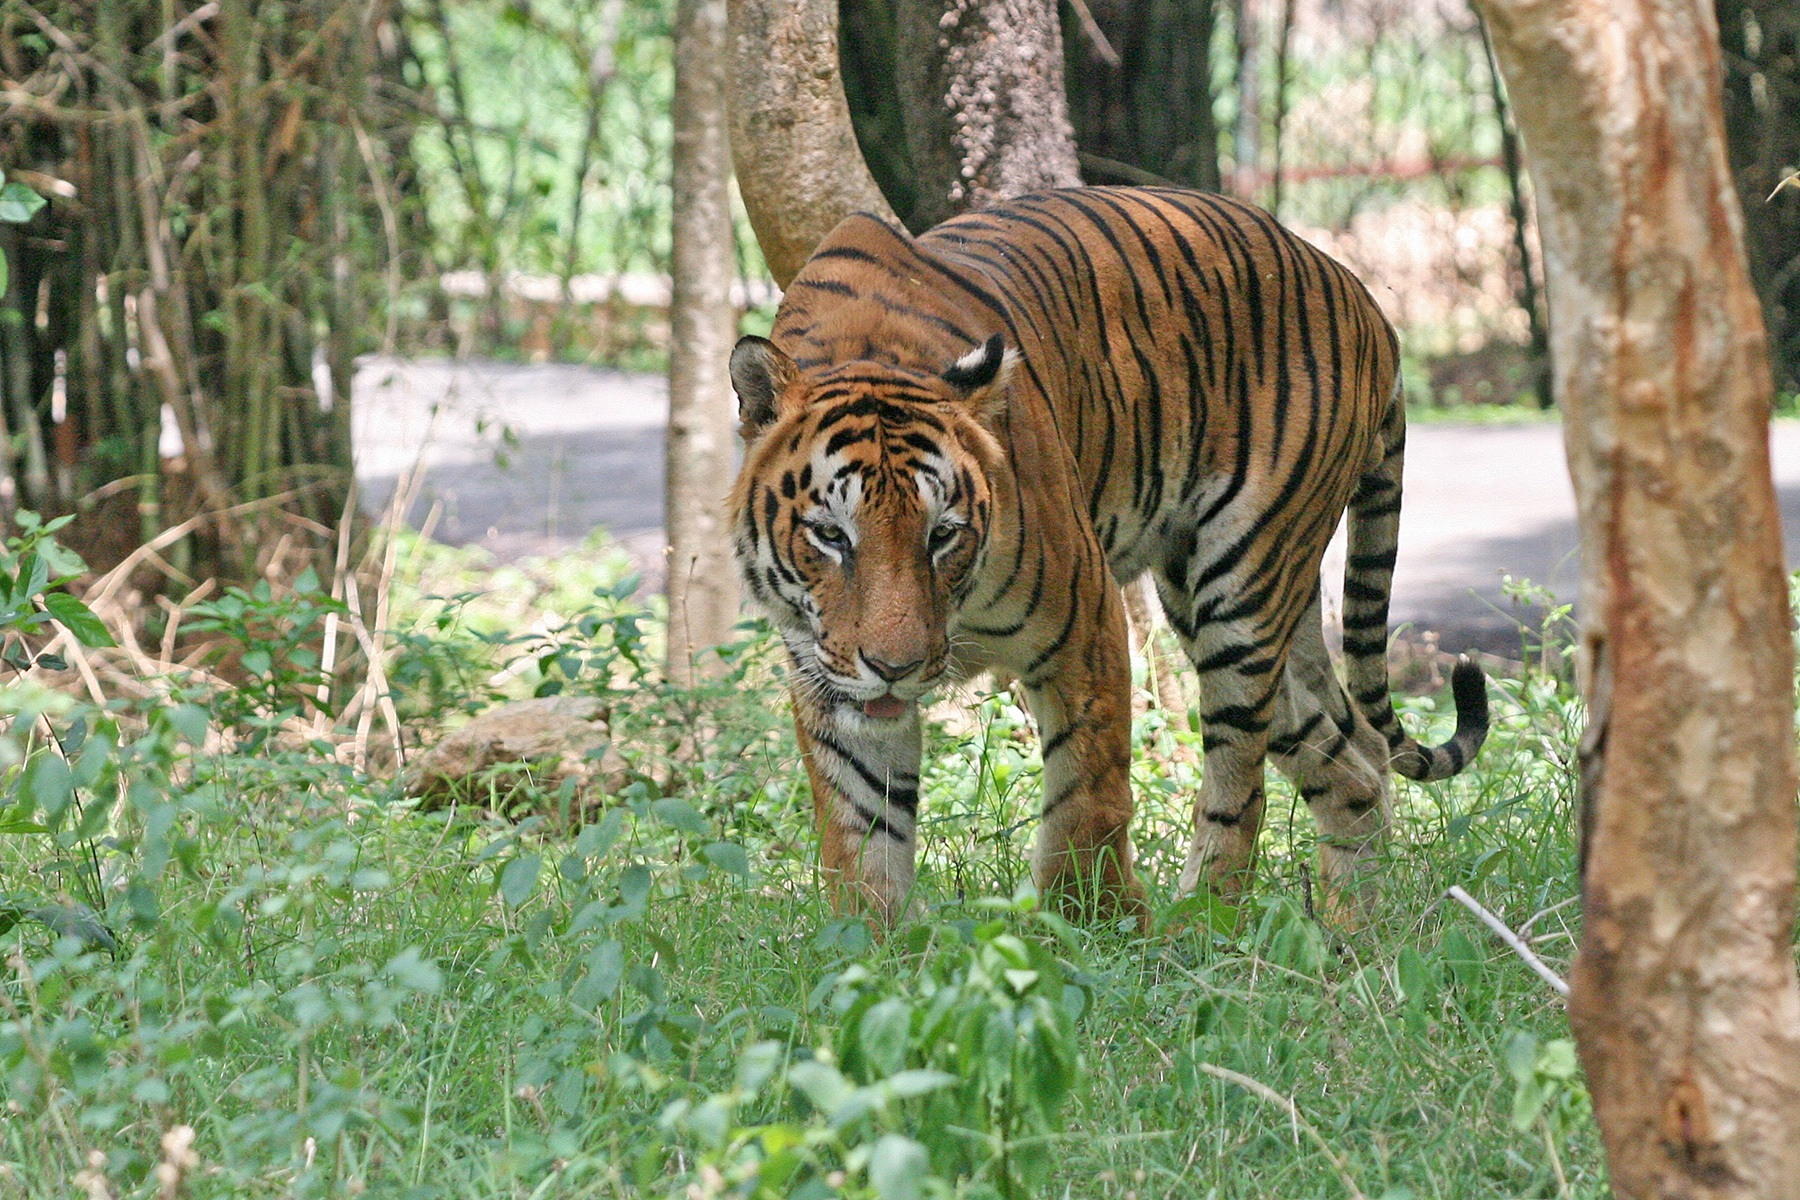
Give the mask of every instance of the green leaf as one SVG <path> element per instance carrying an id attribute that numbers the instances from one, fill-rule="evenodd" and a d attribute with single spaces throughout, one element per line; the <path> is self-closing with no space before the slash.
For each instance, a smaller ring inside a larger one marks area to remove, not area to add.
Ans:
<path id="1" fill-rule="evenodd" d="M 1486 955 L 1459 929 L 1451 929 L 1444 936 L 1441 943 L 1444 958 L 1459 987 L 1473 990 L 1481 984 L 1486 963 Z"/>
<path id="2" fill-rule="evenodd" d="M 682 832 L 695 836 L 703 836 L 708 832 L 707 825 L 697 812 L 685 801 L 678 798 L 670 797 L 656 801 L 652 807 L 652 814 L 663 822 Z"/>
<path id="3" fill-rule="evenodd" d="M 85 646 L 91 648 L 112 648 L 115 643 L 102 621 L 78 598 L 66 592 L 50 592 L 43 599 L 46 608 L 60 622 Z"/>
<path id="4" fill-rule="evenodd" d="M 442 987 L 442 973 L 435 963 L 423 957 L 417 947 L 408 947 L 389 961 L 382 971 L 402 986 L 414 991 L 436 994 Z"/>
<path id="5" fill-rule="evenodd" d="M 1030 989 L 1037 981 L 1039 976 L 1037 971 L 1026 969 L 1008 969 L 1003 972 L 1006 979 L 1016 994 L 1022 995 Z"/>
<path id="6" fill-rule="evenodd" d="M 603 857 L 617 842 L 623 830 L 626 811 L 621 808 L 612 808 L 606 812 L 598 824 L 584 827 L 576 840 L 575 848 L 577 853 L 590 858 Z"/>
<path id="7" fill-rule="evenodd" d="M 622 872 L 618 884 L 623 904 L 627 911 L 624 915 L 635 919 L 643 914 L 651 888 L 652 878 L 649 869 L 642 864 L 635 864 Z"/>
<path id="8" fill-rule="evenodd" d="M 1575 1043 L 1568 1039 L 1555 1039 L 1544 1043 L 1535 1065 L 1537 1073 L 1552 1078 L 1565 1081 L 1574 1079 L 1579 1069 Z"/>
<path id="9" fill-rule="evenodd" d="M 1535 1071 L 1539 1045 L 1537 1038 L 1528 1032 L 1518 1031 L 1511 1034 L 1504 1052 L 1504 1061 L 1509 1073 L 1517 1083 L 1523 1085 L 1532 1079 Z"/>
<path id="10" fill-rule="evenodd" d="M 624 972 L 624 957 L 621 945 L 615 940 L 608 940 L 597 945 L 589 954 L 586 965 L 586 972 L 571 993 L 571 1001 L 582 1010 L 591 1009 L 617 991 Z"/>
<path id="11" fill-rule="evenodd" d="M 205 742 L 209 721 L 207 710 L 191 704 L 182 704 L 166 711 L 165 717 L 170 727 L 197 748 Z"/>
<path id="12" fill-rule="evenodd" d="M 44 592 L 48 584 L 50 575 L 48 563 L 34 551 L 26 554 L 19 566 L 14 591 L 14 598 L 23 602 Z"/>
<path id="13" fill-rule="evenodd" d="M 744 849 L 738 844 L 727 842 L 717 842 L 709 845 L 701 851 L 701 855 L 710 863 L 720 869 L 745 879 L 749 878 L 750 872 L 748 858 Z"/>
<path id="14" fill-rule="evenodd" d="M 855 1089 L 835 1067 L 816 1059 L 797 1063 L 788 1072 L 789 1082 L 806 1096 L 816 1109 L 828 1116 L 849 1100 Z"/>
<path id="15" fill-rule="evenodd" d="M 957 1077 L 946 1072 L 934 1070 L 914 1069 L 899 1072 L 883 1082 L 883 1087 L 893 1096 L 900 1099 L 913 1098 L 954 1085 L 958 1082 Z"/>
<path id="16" fill-rule="evenodd" d="M 783 1044 L 773 1041 L 762 1041 L 751 1045 L 741 1053 L 737 1066 L 737 1089 L 747 1096 L 753 1096 L 760 1092 L 779 1066 L 784 1053 Z"/>
<path id="17" fill-rule="evenodd" d="M 1423 1006 L 1430 1002 L 1434 988 L 1430 969 L 1425 960 L 1416 948 L 1409 946 L 1402 949 L 1397 960 L 1397 977 L 1405 1002 L 1415 1006 Z"/>
<path id="18" fill-rule="evenodd" d="M 500 888 L 504 900 L 511 907 L 517 908 L 529 897 L 535 886 L 542 864 L 542 856 L 535 854 L 518 856 L 506 865 L 501 875 Z"/>
<path id="19" fill-rule="evenodd" d="M 881 1200 L 921 1200 L 925 1194 L 922 1185 L 930 1170 L 930 1160 L 926 1149 L 917 1142 L 898 1134 L 886 1134 L 876 1143 L 869 1161 L 869 1181 Z"/>
<path id="20" fill-rule="evenodd" d="M 37 550 L 47 564 L 52 578 L 59 580 L 66 579 L 86 572 L 88 567 L 79 554 L 55 541 L 47 539 L 38 543 Z M 54 529 L 64 523 L 65 518 L 58 518 L 45 528 Z"/>
<path id="21" fill-rule="evenodd" d="M 272 666 L 272 658 L 268 651 L 258 648 L 245 652 L 242 656 L 240 662 L 244 669 L 253 675 L 262 676 L 267 675 Z"/>
<path id="22" fill-rule="evenodd" d="M 1515 1093 L 1511 1117 L 1512 1124 L 1516 1131 L 1524 1132 L 1530 1129 L 1552 1097 L 1551 1088 L 1535 1080 L 1520 1084 Z"/>
<path id="23" fill-rule="evenodd" d="M 77 901 L 43 906 L 30 911 L 26 916 L 47 926 L 60 936 L 74 938 L 90 945 L 97 945 L 109 950 L 117 949 L 116 940 L 92 908 Z"/>
<path id="24" fill-rule="evenodd" d="M 46 752 L 36 756 L 27 771 L 31 797 L 53 819 L 68 805 L 72 786 L 71 772 L 62 757 Z"/>
<path id="25" fill-rule="evenodd" d="M 46 203 L 45 199 L 35 191 L 22 183 L 10 182 L 0 188 L 0 222 L 19 224 L 27 223 Z"/>
<path id="26" fill-rule="evenodd" d="M 874 1005 L 864 1014 L 859 1027 L 859 1044 L 863 1055 L 878 1078 L 894 1075 L 904 1067 L 911 1031 L 912 1007 L 899 998 L 889 998 Z"/>

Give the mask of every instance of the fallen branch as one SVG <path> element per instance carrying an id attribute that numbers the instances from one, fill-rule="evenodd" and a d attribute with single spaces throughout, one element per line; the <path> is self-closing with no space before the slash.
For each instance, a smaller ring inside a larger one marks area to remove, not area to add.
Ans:
<path id="1" fill-rule="evenodd" d="M 1502 921 L 1483 906 L 1459 886 L 1453 885 L 1443 894 L 1464 906 L 1486 925 L 1536 973 L 1543 979 L 1565 1000 L 1569 994 L 1569 985 L 1540 959 L 1525 942 Z"/>

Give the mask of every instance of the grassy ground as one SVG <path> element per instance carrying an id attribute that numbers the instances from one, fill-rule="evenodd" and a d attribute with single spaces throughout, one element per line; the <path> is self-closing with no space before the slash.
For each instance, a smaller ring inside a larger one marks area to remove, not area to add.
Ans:
<path id="1" fill-rule="evenodd" d="M 609 588 L 617 565 L 526 564 L 505 595 L 445 604 L 472 564 L 427 553 L 414 558 L 393 668 L 409 723 L 421 734 L 508 689 L 590 691 L 612 706 L 613 741 L 634 772 L 601 807 L 584 809 L 573 787 L 526 778 L 509 821 L 474 796 L 446 811 L 418 812 L 391 780 L 339 765 L 330 744 L 256 732 L 268 709 L 211 697 L 212 736 L 201 737 L 199 705 L 103 715 L 15 684 L 11 807 L 0 811 L 0 879 L 12 899 L 0 996 L 0 1196 L 909 1196 L 1512 1197 L 1604 1195 L 1596 1137 L 1556 996 L 1441 893 L 1459 882 L 1562 965 L 1569 955 L 1574 871 L 1571 756 L 1580 713 L 1556 680 L 1495 681 L 1496 727 L 1478 767 L 1454 782 L 1399 788 L 1399 820 L 1374 921 L 1346 935 L 1309 917 L 1313 826 L 1283 780 L 1273 780 L 1257 896 L 1237 917 L 1168 895 L 1185 849 L 1192 776 L 1171 751 L 1190 734 L 1154 711 L 1140 722 L 1136 843 L 1165 928 L 1150 937 L 1060 925 L 1020 891 L 1039 780 L 1035 744 L 1010 696 L 981 696 L 929 737 L 924 805 L 923 919 L 884 942 L 832 914 L 814 884 L 809 805 L 766 641 L 751 644 L 727 684 L 701 694 L 674 694 L 654 681 L 655 622 Z M 74 761 L 71 792 L 26 730 L 45 708 Z M 552 606 L 571 620 L 548 640 L 503 642 L 507 621 Z M 1406 719 L 1441 736 L 1448 726 L 1429 699 L 1409 700 Z M 489 684 L 494 663 L 528 653 L 536 665 Z M 303 597 L 288 597 L 285 621 L 306 628 Z"/>

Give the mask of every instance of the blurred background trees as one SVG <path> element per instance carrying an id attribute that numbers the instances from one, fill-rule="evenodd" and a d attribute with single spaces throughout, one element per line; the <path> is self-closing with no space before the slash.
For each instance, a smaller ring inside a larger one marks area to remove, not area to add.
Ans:
<path id="1" fill-rule="evenodd" d="M 146 0 L 9 5 L 0 10 L 0 167 L 49 201 L 27 224 L 0 226 L 0 246 L 11 267 L 0 328 L 6 399 L 0 431 L 0 510 L 72 511 L 80 502 L 107 506 L 113 555 L 199 514 L 265 504 L 316 525 L 334 520 L 343 504 L 351 453 L 348 397 L 356 354 L 380 339 L 398 280 L 417 273 L 422 239 L 400 217 L 416 187 L 404 30 L 389 4 L 331 0 L 284 7 L 229 0 L 193 6 Z M 167 550 L 173 573 L 184 574 L 193 556 L 244 556 L 247 521 L 215 517 Z"/>
<path id="2" fill-rule="evenodd" d="M 20 225 L 0 221 L 0 247 L 13 267 L 0 322 L 0 506 L 84 512 L 82 543 L 102 564 L 148 536 L 220 508 L 164 547 L 167 566 L 188 577 L 216 563 L 252 563 L 335 522 L 350 483 L 350 385 L 359 355 L 390 353 L 502 354 L 658 369 L 667 361 L 673 0 L 303 0 L 0 0 L 0 170 L 49 202 Z M 1063 0 L 1054 7 L 1079 171 L 1088 182 L 1167 182 L 1225 190 L 1263 204 L 1359 272 L 1404 333 L 1409 394 L 1417 405 L 1536 404 L 1542 395 L 1544 328 L 1532 203 L 1479 24 L 1463 0 Z M 1778 187 L 1800 163 L 1800 18 L 1784 0 L 1719 0 L 1729 133 L 1756 283 L 1770 326 L 1783 405 L 1800 383 L 1800 186 Z M 945 5 L 907 0 L 839 0 L 842 71 L 858 140 L 880 189 L 901 219 L 923 228 L 957 182 L 920 151 L 957 114 L 933 106 L 931 59 Z M 747 328 L 766 321 L 773 290 L 736 199 L 735 252 Z M 994 0 L 959 0 L 974 24 Z"/>

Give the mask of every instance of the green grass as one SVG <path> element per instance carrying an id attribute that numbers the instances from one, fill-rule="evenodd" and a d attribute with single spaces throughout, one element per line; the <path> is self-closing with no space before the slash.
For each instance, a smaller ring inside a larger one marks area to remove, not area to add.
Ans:
<path id="1" fill-rule="evenodd" d="M 114 714 L 134 758 L 116 779 L 159 782 L 80 831 L 68 814 L 57 837 L 9 826 L 0 836 L 0 880 L 11 895 L 89 901 L 118 939 L 111 952 L 41 909 L 0 936 L 0 1197 L 65 1197 L 104 1176 L 112 1196 L 155 1196 L 168 1130 L 192 1125 L 198 1164 L 184 1169 L 181 1196 L 742 1196 L 741 1179 L 788 1138 L 812 1166 L 763 1195 L 883 1195 L 1005 1195 L 997 1156 L 955 1129 L 953 1092 L 894 1102 L 835 1128 L 806 1100 L 801 1062 L 838 1063 L 854 1083 L 879 1084 L 857 995 L 886 995 L 922 1010 L 948 978 L 971 1005 L 980 963 L 1013 931 L 1068 984 L 1015 984 L 1068 1007 L 1080 1060 L 1063 1103 L 1028 1053 L 965 1067 L 1012 1088 L 982 1112 L 1011 1121 L 1018 1162 L 1035 1146 L 1050 1174 L 1014 1195 L 1338 1198 L 1349 1192 L 1309 1125 L 1369 1198 L 1604 1195 L 1597 1140 L 1582 1089 L 1554 1068 L 1567 1027 L 1558 998 L 1441 892 L 1459 882 L 1516 928 L 1575 894 L 1572 755 L 1580 708 L 1553 679 L 1495 682 L 1496 727 L 1478 767 L 1457 781 L 1398 788 L 1399 819 L 1372 922 L 1347 934 L 1308 917 L 1313 827 L 1285 782 L 1273 777 L 1258 885 L 1236 928 L 1169 893 L 1186 847 L 1192 776 L 1168 751 L 1186 732 L 1143 718 L 1137 763 L 1139 865 L 1170 928 L 1147 938 L 1107 928 L 1067 930 L 1009 902 L 1025 877 L 1039 767 L 1025 718 L 1007 695 L 973 698 L 970 717 L 932 730 L 924 792 L 923 919 L 884 941 L 833 915 L 815 881 L 809 804 L 766 640 L 742 656 L 731 684 L 698 695 L 673 694 L 628 660 L 653 648 L 604 566 L 568 569 L 604 591 L 593 632 L 498 648 L 473 634 L 510 618 L 517 596 L 465 603 L 451 623 L 412 591 L 413 655 L 460 661 L 531 652 L 538 662 L 507 686 L 605 694 L 635 781 L 590 811 L 545 786 L 535 815 L 511 822 L 472 805 L 422 814 L 387 779 L 360 775 L 293 739 L 199 755 L 179 732 L 144 750 L 159 720 Z M 949 1184 L 905 1175 L 871 1149 L 885 1133 L 924 1141 Z M 1546 960 L 1567 964 L 1572 907 L 1533 924 Z M 42 769 L 12 772 L 11 815 L 45 812 Z M 447 684 L 464 675 L 403 705 L 421 731 L 458 710 Z M 1201 1064 L 1246 1075 L 1296 1103 L 1300 1122 Z M 955 1063 L 917 1036 L 892 1050 L 912 1069 Z M 1404 702 L 1409 721 L 1443 736 L 1448 722 L 1426 698 Z M 93 807 L 113 776 L 85 779 L 76 753 L 77 802 Z M 740 1092 L 760 1053 L 794 1068 Z M 52 702 L 18 685 L 4 701 L 14 713 Z M 423 553 L 428 577 L 454 586 L 457 566 Z M 7 745 L 32 763 L 46 754 L 17 727 Z M 566 584 L 542 564 L 537 596 Z M 65 735 L 80 712 L 58 701 Z"/>
<path id="2" fill-rule="evenodd" d="M 1536 425 L 1560 423 L 1560 412 L 1554 408 L 1546 410 L 1533 405 L 1513 404 L 1470 404 L 1451 406 L 1408 405 L 1407 410 L 1408 424 L 1479 425 Z"/>

